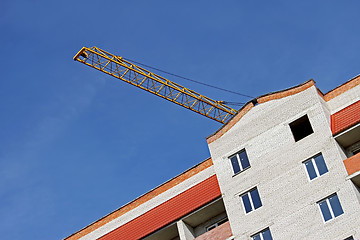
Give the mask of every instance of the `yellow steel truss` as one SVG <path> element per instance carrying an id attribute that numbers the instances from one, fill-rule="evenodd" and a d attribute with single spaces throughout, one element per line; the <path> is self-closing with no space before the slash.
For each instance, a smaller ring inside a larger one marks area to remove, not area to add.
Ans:
<path id="1" fill-rule="evenodd" d="M 216 101 L 193 91 L 153 73 L 130 62 L 125 60 L 121 57 L 117 56 L 95 47 L 90 48 L 84 47 L 75 55 L 74 60 L 78 61 L 126 82 L 163 98 L 202 115 L 222 123 L 226 123 L 237 111 L 225 105 L 220 101 Z"/>

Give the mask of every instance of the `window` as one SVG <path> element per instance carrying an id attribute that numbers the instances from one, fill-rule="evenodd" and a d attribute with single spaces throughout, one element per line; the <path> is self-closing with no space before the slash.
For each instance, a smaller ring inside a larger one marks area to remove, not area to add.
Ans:
<path id="1" fill-rule="evenodd" d="M 323 218 L 325 222 L 334 218 L 344 213 L 339 200 L 337 194 L 334 194 L 329 197 L 319 202 L 318 203 L 319 206 L 323 216 Z"/>
<path id="2" fill-rule="evenodd" d="M 244 207 L 246 213 L 248 213 L 262 206 L 262 203 L 260 199 L 259 193 L 257 189 L 258 188 L 255 188 L 251 190 L 242 195 L 241 196 Z"/>
<path id="3" fill-rule="evenodd" d="M 350 146 L 346 149 L 347 155 L 349 157 L 350 157 L 359 153 L 360 153 L 360 141 L 359 141 L 355 143 Z"/>
<path id="4" fill-rule="evenodd" d="M 360 153 L 360 149 L 355 150 L 353 151 L 353 155 L 357 155 L 355 154 Z"/>
<path id="5" fill-rule="evenodd" d="M 321 153 L 304 162 L 308 175 L 310 179 L 311 180 L 324 174 L 327 172 L 328 172 L 328 170 L 323 157 Z"/>
<path id="6" fill-rule="evenodd" d="M 300 140 L 313 133 L 313 130 L 310 123 L 309 119 L 307 115 L 304 116 L 296 120 L 289 124 L 291 130 L 293 135 L 296 142 Z"/>
<path id="7" fill-rule="evenodd" d="M 252 236 L 252 239 L 255 240 L 272 240 L 272 236 L 269 228 L 266 229 Z"/>
<path id="8" fill-rule="evenodd" d="M 206 231 L 209 231 L 228 221 L 228 219 L 226 218 L 224 218 L 215 223 L 211 225 L 206 228 Z"/>
<path id="9" fill-rule="evenodd" d="M 351 236 L 345 239 L 343 240 L 354 240 L 353 236 Z"/>
<path id="10" fill-rule="evenodd" d="M 250 167 L 250 165 L 245 149 L 244 149 L 232 156 L 230 158 L 231 163 L 233 168 L 234 174 L 236 174 Z"/>

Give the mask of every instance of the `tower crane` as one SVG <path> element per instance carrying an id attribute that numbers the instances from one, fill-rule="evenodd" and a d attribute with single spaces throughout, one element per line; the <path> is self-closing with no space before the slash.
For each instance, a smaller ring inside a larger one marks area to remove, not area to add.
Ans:
<path id="1" fill-rule="evenodd" d="M 111 54 L 94 46 L 91 48 L 84 47 L 74 56 L 74 60 L 82 63 L 121 80 L 149 92 L 197 113 L 224 124 L 234 115 L 237 111 L 227 106 L 221 101 L 216 101 L 178 84 L 138 66 L 122 57 Z"/>

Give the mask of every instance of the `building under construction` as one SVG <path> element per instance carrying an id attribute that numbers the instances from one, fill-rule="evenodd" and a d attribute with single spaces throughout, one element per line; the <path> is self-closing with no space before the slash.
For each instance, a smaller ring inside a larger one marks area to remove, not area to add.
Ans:
<path id="1" fill-rule="evenodd" d="M 219 130 L 207 137 L 207 141 L 211 157 L 116 210 L 66 238 L 66 240 L 116 240 L 133 240 L 137 239 L 156 240 L 234 240 L 331 239 L 341 240 L 360 239 L 360 75 L 325 94 L 320 91 L 312 80 L 295 87 L 261 96 L 249 102 L 233 114 Z"/>

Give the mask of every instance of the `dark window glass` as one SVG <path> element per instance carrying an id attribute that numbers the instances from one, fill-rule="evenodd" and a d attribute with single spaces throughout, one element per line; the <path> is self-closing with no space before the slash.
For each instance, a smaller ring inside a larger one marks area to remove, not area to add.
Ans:
<path id="1" fill-rule="evenodd" d="M 351 236 L 345 239 L 343 240 L 353 240 L 355 239 Z"/>
<path id="2" fill-rule="evenodd" d="M 263 233 L 263 239 L 266 240 L 272 240 L 272 238 L 271 234 L 270 229 L 266 229 Z"/>
<path id="3" fill-rule="evenodd" d="M 236 174 L 244 170 L 249 167 L 250 167 L 250 164 L 245 149 L 237 153 L 233 156 L 230 157 L 230 160 L 233 168 L 234 174 Z"/>
<path id="4" fill-rule="evenodd" d="M 250 166 L 250 164 L 247 156 L 246 151 L 242 151 L 239 155 L 241 164 L 243 169 L 245 169 Z"/>
<path id="5" fill-rule="evenodd" d="M 310 159 L 305 162 L 304 163 L 306 167 L 310 180 L 311 180 L 328 172 L 328 169 L 326 165 L 323 157 L 322 154 L 318 154 L 318 155 Z"/>
<path id="6" fill-rule="evenodd" d="M 360 149 L 356 150 L 354 150 L 353 153 L 353 155 L 357 155 L 355 154 L 360 153 Z"/>
<path id="7" fill-rule="evenodd" d="M 268 228 L 259 233 L 253 236 L 252 237 L 253 240 L 272 240 L 272 235 L 271 237 L 270 229 Z"/>
<path id="8" fill-rule="evenodd" d="M 259 194 L 257 188 L 255 189 L 250 192 L 254 207 L 256 209 L 262 206 L 262 205 Z"/>
<path id="9" fill-rule="evenodd" d="M 305 162 L 305 164 L 307 171 L 309 175 L 310 180 L 311 180 L 317 177 L 317 175 L 314 168 L 313 164 L 311 160 L 307 160 L 309 161 Z"/>
<path id="10" fill-rule="evenodd" d="M 216 224 L 220 225 L 228 221 L 228 219 L 226 218 L 221 220 Z"/>
<path id="11" fill-rule="evenodd" d="M 206 231 L 209 231 L 215 228 L 228 221 L 228 220 L 227 216 L 226 218 L 220 220 L 214 224 L 209 226 L 209 227 L 206 228 Z"/>
<path id="12" fill-rule="evenodd" d="M 344 213 L 339 200 L 337 194 L 335 194 L 320 202 L 319 203 L 319 204 L 321 211 L 323 215 L 324 220 L 327 221 Z"/>
<path id="13" fill-rule="evenodd" d="M 208 227 L 207 230 L 208 231 L 209 231 L 215 228 L 217 226 L 213 225 L 215 226 Z"/>
<path id="14" fill-rule="evenodd" d="M 312 128 L 309 120 L 307 115 L 306 115 L 302 117 L 289 124 L 294 137 L 295 141 L 298 141 L 313 133 L 313 129 Z"/>
<path id="15" fill-rule="evenodd" d="M 235 174 L 239 172 L 240 172 L 240 168 L 237 158 L 236 154 L 235 156 L 231 157 L 231 161 L 234 173 Z"/>
<path id="16" fill-rule="evenodd" d="M 245 208 L 246 213 L 250 212 L 251 210 L 252 212 L 252 208 L 248 194 L 247 193 L 243 195 L 242 198 L 243 203 Z"/>
<path id="17" fill-rule="evenodd" d="M 261 240 L 260 234 L 258 234 L 252 237 L 253 239 L 254 240 Z"/>
<path id="18" fill-rule="evenodd" d="M 318 169 L 320 175 L 322 175 L 327 172 L 328 172 L 328 170 L 323 157 L 322 154 L 318 154 L 320 155 L 317 155 L 314 159 Z"/>
<path id="19" fill-rule="evenodd" d="M 248 213 L 262 206 L 262 203 L 260 199 L 259 193 L 257 188 L 254 189 L 248 192 L 241 196 L 242 197 L 243 205 L 244 203 L 245 212 Z"/>
<path id="20" fill-rule="evenodd" d="M 344 213 L 339 201 L 338 197 L 339 196 L 335 195 L 331 197 L 330 196 L 329 200 L 331 207 L 333 211 L 335 217 L 336 217 Z"/>
<path id="21" fill-rule="evenodd" d="M 327 221 L 331 219 L 332 217 L 328 206 L 326 200 L 323 201 L 319 203 L 320 207 L 324 220 L 325 221 Z"/>

